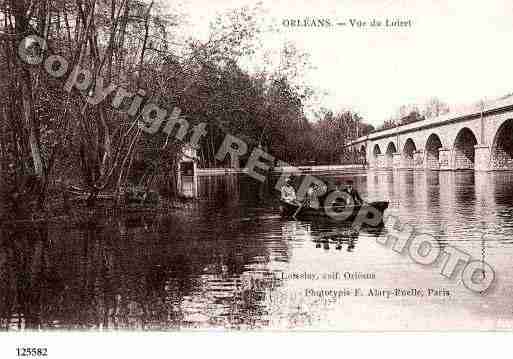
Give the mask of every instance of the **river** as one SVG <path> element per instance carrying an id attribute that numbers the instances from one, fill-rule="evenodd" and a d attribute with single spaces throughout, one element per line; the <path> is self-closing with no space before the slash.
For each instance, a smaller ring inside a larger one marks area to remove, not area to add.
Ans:
<path id="1" fill-rule="evenodd" d="M 450 279 L 440 275 L 440 265 L 423 266 L 379 242 L 392 230 L 387 226 L 381 231 L 362 230 L 355 235 L 347 226 L 327 221 L 297 221 L 281 219 L 275 197 L 259 184 L 243 175 L 200 176 L 198 200 L 188 202 L 172 213 L 144 216 L 96 218 L 80 226 L 61 223 L 0 229 L 0 328 L 7 330 L 39 329 L 46 330 L 179 330 L 185 329 L 286 330 L 488 330 L 513 328 L 513 265 L 513 173 L 433 172 L 357 172 L 322 175 L 339 180 L 353 179 L 356 187 L 367 200 L 390 200 L 388 213 L 419 232 L 433 235 L 441 249 L 450 245 L 490 264 L 496 273 L 495 285 L 485 294 L 475 293 L 466 288 L 457 275 Z M 387 292 L 396 289 L 408 294 L 388 296 Z M 353 295 L 357 290 L 365 295 Z M 419 289 L 424 295 L 414 295 Z"/>

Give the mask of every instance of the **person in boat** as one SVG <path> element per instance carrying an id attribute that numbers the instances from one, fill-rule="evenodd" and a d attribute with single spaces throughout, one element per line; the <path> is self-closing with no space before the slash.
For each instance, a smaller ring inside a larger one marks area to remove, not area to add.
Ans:
<path id="1" fill-rule="evenodd" d="M 293 186 L 291 185 L 291 181 L 290 177 L 285 180 L 285 184 L 281 187 L 281 200 L 284 202 L 295 205 L 298 205 L 298 203 L 295 190 Z"/>
<path id="2" fill-rule="evenodd" d="M 320 208 L 320 204 L 319 199 L 317 194 L 320 189 L 316 184 L 312 183 L 310 186 L 307 191 L 306 202 L 306 206 L 311 208 L 314 209 L 318 209 Z"/>
<path id="3" fill-rule="evenodd" d="M 324 191 L 322 191 L 322 186 L 320 189 L 320 193 L 324 193 L 316 198 L 317 200 L 324 205 L 346 206 L 346 201 L 338 195 L 333 198 L 329 198 L 334 195 L 334 192 L 343 192 L 343 187 L 342 182 L 337 181 L 335 182 L 327 182 L 324 186 Z M 326 203 L 329 199 L 332 203 Z"/>
<path id="4" fill-rule="evenodd" d="M 361 205 L 365 203 L 365 202 L 361 197 L 358 191 L 353 187 L 354 183 L 351 179 L 347 183 L 346 187 L 343 191 L 349 195 L 352 199 L 354 203 L 354 205 Z"/>

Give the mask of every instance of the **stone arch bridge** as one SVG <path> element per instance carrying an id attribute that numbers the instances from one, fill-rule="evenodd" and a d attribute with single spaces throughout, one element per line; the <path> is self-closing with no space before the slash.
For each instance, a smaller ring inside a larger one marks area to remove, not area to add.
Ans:
<path id="1" fill-rule="evenodd" d="M 495 102 L 478 109 L 472 109 L 449 114 L 386 130 L 375 132 L 360 138 L 348 144 L 349 149 L 363 157 L 370 168 L 448 170 L 474 170 L 478 171 L 513 170 L 513 99 L 508 99 Z"/>

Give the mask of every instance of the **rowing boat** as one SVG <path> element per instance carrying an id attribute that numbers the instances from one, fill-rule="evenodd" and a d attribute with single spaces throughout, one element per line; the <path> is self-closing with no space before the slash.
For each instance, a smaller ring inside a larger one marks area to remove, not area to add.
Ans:
<path id="1" fill-rule="evenodd" d="M 360 205 L 344 206 L 346 205 L 335 205 L 323 207 L 319 209 L 304 206 L 297 212 L 300 206 L 288 202 L 280 201 L 280 212 L 283 217 L 290 217 L 297 213 L 295 217 L 309 219 L 322 218 L 328 218 L 342 222 L 352 222 L 359 218 L 364 225 L 366 224 L 372 227 L 382 226 L 384 213 L 389 206 L 389 202 L 383 201 L 367 203 Z"/>

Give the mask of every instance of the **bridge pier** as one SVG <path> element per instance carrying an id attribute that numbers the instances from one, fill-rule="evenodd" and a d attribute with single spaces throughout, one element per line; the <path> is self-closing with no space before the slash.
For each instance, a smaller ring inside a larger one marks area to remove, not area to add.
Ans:
<path id="1" fill-rule="evenodd" d="M 376 154 L 373 159 L 369 164 L 369 168 L 376 169 L 390 169 L 397 170 L 402 169 L 427 170 L 433 170 L 450 171 L 466 169 L 473 169 L 476 171 L 491 171 L 493 168 L 490 146 L 486 145 L 476 145 L 474 149 L 475 154 L 472 162 L 469 158 L 463 159 L 458 156 L 458 152 L 456 148 L 449 148 L 445 147 L 438 149 L 438 161 L 431 152 L 431 157 L 425 150 L 415 150 L 412 155 L 413 158 L 404 156 L 404 154 L 397 152 L 390 155 L 384 154 Z"/>
<path id="2" fill-rule="evenodd" d="M 402 155 L 401 154 L 400 167 L 398 168 L 403 169 L 414 169 L 414 160 L 413 155 L 409 157 Z"/>
<path id="3" fill-rule="evenodd" d="M 392 168 L 395 169 L 400 169 L 402 164 L 402 154 L 398 152 L 392 154 Z"/>
<path id="4" fill-rule="evenodd" d="M 375 160 L 376 160 L 375 164 L 375 168 L 386 168 L 386 158 L 385 154 L 377 154 Z"/>
<path id="5" fill-rule="evenodd" d="M 492 169 L 491 166 L 491 154 L 490 147 L 486 145 L 476 145 L 475 148 L 475 155 L 474 170 L 477 171 L 489 171 Z"/>
<path id="6" fill-rule="evenodd" d="M 417 170 L 420 169 L 425 169 L 425 158 L 424 153 L 422 150 L 418 150 L 413 152 L 413 168 Z"/>
<path id="7" fill-rule="evenodd" d="M 440 148 L 439 151 L 439 170 L 451 170 L 454 168 L 453 163 L 453 150 L 449 148 Z"/>
<path id="8" fill-rule="evenodd" d="M 383 165 L 384 168 L 391 169 L 393 168 L 393 154 L 386 154 L 385 157 L 385 163 Z"/>

